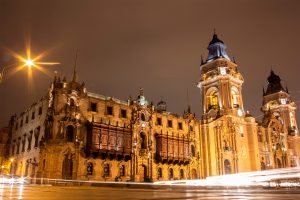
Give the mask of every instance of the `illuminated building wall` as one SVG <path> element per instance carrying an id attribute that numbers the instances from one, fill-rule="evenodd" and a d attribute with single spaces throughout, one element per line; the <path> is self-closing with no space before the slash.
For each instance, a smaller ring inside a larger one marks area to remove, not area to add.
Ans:
<path id="1" fill-rule="evenodd" d="M 130 98 L 126 101 L 89 92 L 83 83 L 78 82 L 76 70 L 71 81 L 56 76 L 49 88 L 48 94 L 20 115 L 13 117 L 9 129 L 12 134 L 10 142 L 10 157 L 14 157 L 13 173 L 35 177 L 111 181 L 153 181 L 164 180 L 197 179 L 210 176 L 293 166 L 299 166 L 299 135 L 295 115 L 296 107 L 287 90 L 283 89 L 277 76 L 272 72 L 268 80 L 269 84 L 267 91 L 264 95 L 262 110 L 264 114 L 262 124 L 244 110 L 242 94 L 242 85 L 244 80 L 238 69 L 238 65 L 227 55 L 225 44 L 214 34 L 213 38 L 208 47 L 208 58 L 202 62 L 200 70 L 200 80 L 198 86 L 201 90 L 203 111 L 201 119 L 197 119 L 188 107 L 182 117 L 168 112 L 166 102 L 160 101 L 156 106 L 148 102 L 141 88 L 136 98 Z"/>

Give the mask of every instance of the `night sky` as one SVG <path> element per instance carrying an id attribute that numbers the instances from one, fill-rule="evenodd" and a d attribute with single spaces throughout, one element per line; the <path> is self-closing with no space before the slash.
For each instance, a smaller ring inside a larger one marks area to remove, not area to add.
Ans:
<path id="1" fill-rule="evenodd" d="M 245 110 L 250 110 L 253 116 L 261 115 L 260 108 L 262 101 L 262 87 L 266 85 L 266 80 L 270 72 L 271 67 L 281 77 L 283 86 L 288 85 L 291 94 L 296 102 L 300 100 L 300 87 L 299 83 L 300 67 L 300 0 L 252 0 L 228 0 L 224 1 L 200 0 L 120 0 L 95 1 L 83 0 L 79 1 L 71 0 L 0 0 L 0 68 L 15 62 L 15 58 L 10 55 L 6 49 L 10 49 L 25 55 L 25 42 L 30 39 L 32 55 L 36 55 L 46 50 L 48 54 L 41 60 L 62 63 L 56 66 L 44 66 L 52 76 L 46 75 L 37 70 L 33 71 L 33 83 L 28 81 L 26 70 L 7 76 L 0 86 L 0 127 L 7 125 L 11 115 L 22 112 L 45 95 L 52 79 L 55 69 L 62 76 L 66 75 L 68 80 L 71 79 L 76 49 L 78 48 L 78 73 L 80 81 L 85 81 L 88 91 L 115 97 L 126 101 L 130 94 L 135 98 L 141 86 L 143 87 L 146 98 L 156 104 L 162 97 L 167 103 L 167 110 L 181 115 L 189 102 L 193 111 L 200 117 L 201 109 L 201 100 L 200 91 L 196 86 L 200 73 L 199 67 L 202 54 L 205 59 L 208 52 L 206 48 L 212 38 L 214 27 L 220 39 L 225 42 L 229 56 L 234 57 L 245 80 L 243 87 L 243 97 Z M 300 114 L 298 109 L 297 114 L 299 119 Z"/>

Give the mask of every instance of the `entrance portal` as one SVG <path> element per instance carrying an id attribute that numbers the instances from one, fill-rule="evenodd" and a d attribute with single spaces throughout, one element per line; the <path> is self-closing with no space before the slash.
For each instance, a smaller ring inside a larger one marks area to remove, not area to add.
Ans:
<path id="1" fill-rule="evenodd" d="M 145 165 L 141 165 L 139 169 L 139 174 L 140 180 L 138 181 L 142 182 L 145 182 L 147 178 L 147 167 Z"/>
<path id="2" fill-rule="evenodd" d="M 73 163 L 72 159 L 70 155 L 65 155 L 65 157 L 63 161 L 62 170 L 62 178 L 65 179 L 72 179 L 73 167 Z"/>

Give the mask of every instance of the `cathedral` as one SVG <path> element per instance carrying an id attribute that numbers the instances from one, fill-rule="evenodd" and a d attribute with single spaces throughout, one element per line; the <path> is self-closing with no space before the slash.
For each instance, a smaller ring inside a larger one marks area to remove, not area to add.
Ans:
<path id="1" fill-rule="evenodd" d="M 135 98 L 130 98 L 126 101 L 89 92 L 84 83 L 79 83 L 75 69 L 71 81 L 59 77 L 55 77 L 49 88 L 48 93 L 22 113 L 11 117 L 8 128 L 8 141 L 6 158 L 9 162 L 9 172 L 17 175 L 35 178 L 75 179 L 82 180 L 150 182 L 165 180 L 202 179 L 211 176 L 289 167 L 295 167 L 300 165 L 300 159 L 299 134 L 295 115 L 296 105 L 293 101 L 287 88 L 282 87 L 280 77 L 272 71 L 267 79 L 268 83 L 263 93 L 261 110 L 264 118 L 259 122 L 244 109 L 242 95 L 243 75 L 239 72 L 238 65 L 227 55 L 225 43 L 214 34 L 208 46 L 208 58 L 201 62 L 198 86 L 200 90 L 202 101 L 202 112 L 199 120 L 188 108 L 181 117 L 166 110 L 166 102 L 161 101 L 156 105 L 148 101 L 142 88 Z"/>

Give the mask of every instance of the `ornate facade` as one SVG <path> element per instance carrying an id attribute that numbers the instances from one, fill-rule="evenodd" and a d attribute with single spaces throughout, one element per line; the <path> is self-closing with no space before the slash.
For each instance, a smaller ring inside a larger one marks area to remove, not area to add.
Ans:
<path id="1" fill-rule="evenodd" d="M 237 64 L 228 57 L 225 44 L 214 34 L 213 38 L 208 47 L 208 58 L 201 63 L 199 87 L 202 95 L 203 111 L 200 121 L 188 108 L 181 117 L 166 111 L 166 102 L 161 101 L 155 106 L 147 101 L 142 88 L 135 99 L 129 98 L 126 102 L 114 98 L 88 92 L 83 82 L 79 83 L 75 69 L 71 82 L 56 76 L 47 93 L 42 99 L 20 115 L 12 117 L 9 127 L 10 153 L 9 158 L 13 157 L 14 161 L 11 165 L 11 172 L 19 175 L 35 177 L 111 181 L 151 181 L 185 179 L 197 179 L 209 176 L 295 166 L 299 166 L 299 135 L 295 115 L 296 105 L 292 100 L 287 89 L 282 88 L 279 77 L 272 71 L 268 79 L 267 91 L 263 93 L 263 100 L 262 111 L 264 115 L 261 123 L 244 110 L 242 92 L 243 76 L 239 73 Z"/>

